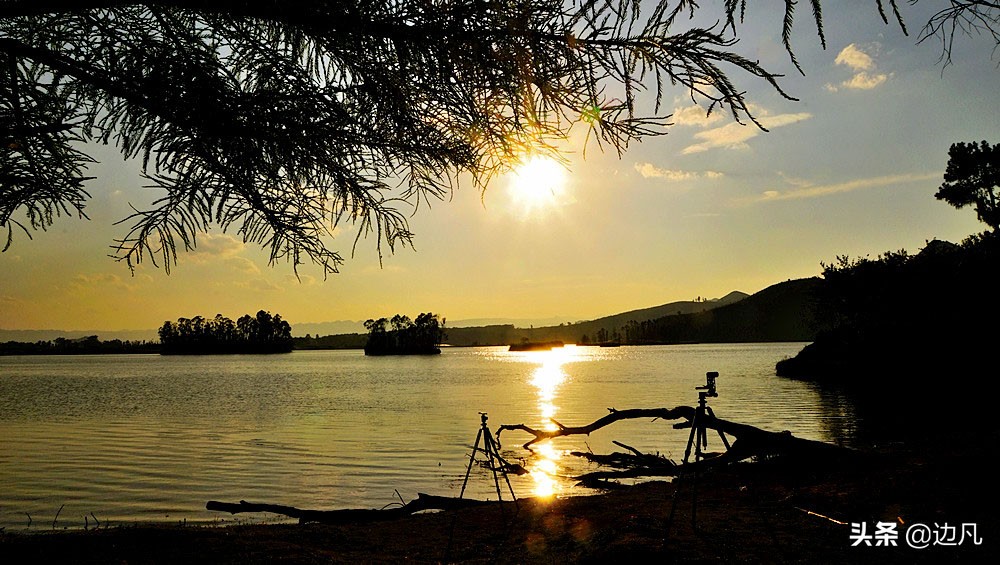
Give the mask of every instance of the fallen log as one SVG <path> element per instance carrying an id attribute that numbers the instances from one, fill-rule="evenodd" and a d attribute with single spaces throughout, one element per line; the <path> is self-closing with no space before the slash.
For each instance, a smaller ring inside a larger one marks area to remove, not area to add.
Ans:
<path id="1" fill-rule="evenodd" d="M 311 523 L 336 524 L 376 522 L 401 518 L 423 510 L 453 510 L 489 504 L 496 504 L 496 501 L 487 501 L 446 497 L 418 493 L 418 497 L 404 505 L 383 509 L 359 509 L 317 510 L 301 509 L 291 506 L 263 503 L 253 503 L 242 500 L 238 503 L 231 503 L 215 501 L 207 501 L 206 510 L 229 512 L 230 514 L 268 512 L 298 519 L 300 524 Z"/>
<path id="2" fill-rule="evenodd" d="M 584 426 L 568 427 L 553 419 L 551 421 L 557 426 L 557 430 L 537 430 L 524 424 L 505 424 L 498 427 L 496 433 L 498 441 L 502 432 L 506 430 L 521 430 L 533 435 L 534 439 L 528 441 L 521 446 L 527 449 L 531 450 L 531 445 L 542 440 L 571 435 L 588 435 L 592 432 L 623 419 L 651 417 L 673 420 L 682 417 L 693 418 L 693 408 L 687 407 L 680 407 L 673 409 L 658 408 L 654 409 L 633 409 L 620 411 L 609 408 L 610 414 Z M 682 410 L 686 408 L 691 411 L 691 415 L 685 415 Z"/>
<path id="3" fill-rule="evenodd" d="M 735 438 L 728 450 L 718 456 L 679 466 L 683 471 L 728 464 L 750 458 L 780 455 L 816 456 L 843 452 L 842 448 L 822 442 L 795 437 L 789 432 L 772 432 L 749 425 L 730 421 L 719 418 L 709 411 L 699 416 L 698 425 Z M 526 432 L 535 437 L 522 445 L 529 450 L 533 444 L 543 440 L 572 435 L 586 435 L 621 420 L 648 418 L 668 420 L 684 420 L 671 425 L 676 429 L 691 428 L 697 409 L 689 406 L 679 406 L 674 408 L 646 408 L 621 410 L 609 409 L 609 414 L 583 426 L 566 426 L 554 420 L 556 430 L 539 430 L 523 424 L 505 424 L 498 427 L 496 433 L 498 441 L 502 432 L 508 430 L 518 430 Z"/>

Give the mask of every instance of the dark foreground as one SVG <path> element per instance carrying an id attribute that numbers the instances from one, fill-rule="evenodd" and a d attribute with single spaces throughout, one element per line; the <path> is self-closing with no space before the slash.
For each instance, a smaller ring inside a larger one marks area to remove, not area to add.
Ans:
<path id="1" fill-rule="evenodd" d="M 941 438 L 846 457 L 835 463 L 794 464 L 774 461 L 741 465 L 723 472 L 706 473 L 680 484 L 676 498 L 671 483 L 650 483 L 597 496 L 548 501 L 522 500 L 519 507 L 495 505 L 366 524 L 324 525 L 266 525 L 219 527 L 137 526 L 87 531 L 0 535 L 0 553 L 5 563 L 254 563 L 441 562 L 556 563 L 575 562 L 789 562 L 834 563 L 995 562 L 999 532 L 992 465 L 972 450 L 994 444 L 997 432 L 962 438 L 941 448 Z M 866 523 L 867 533 L 873 534 L 879 521 L 896 524 L 896 546 L 853 546 L 851 523 Z M 931 528 L 931 547 L 918 549 L 908 546 L 904 533 L 916 522 Z M 935 534 L 939 542 L 950 542 L 951 525 L 958 542 L 962 523 L 974 524 L 982 543 L 976 546 L 967 534 L 959 545 L 933 545 Z"/>

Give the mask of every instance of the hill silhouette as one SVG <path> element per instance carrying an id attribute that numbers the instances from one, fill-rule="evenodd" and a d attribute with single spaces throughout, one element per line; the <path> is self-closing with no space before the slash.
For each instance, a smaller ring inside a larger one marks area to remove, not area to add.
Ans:
<path id="1" fill-rule="evenodd" d="M 818 324 L 816 305 L 816 293 L 822 281 L 817 278 L 791 280 L 773 285 L 737 302 L 709 310 L 689 314 L 669 316 L 639 324 L 637 337 L 632 338 L 631 343 L 722 343 L 745 342 L 811 341 L 816 336 Z"/>
<path id="2" fill-rule="evenodd" d="M 616 314 L 588 321 L 535 328 L 519 328 L 511 324 L 448 328 L 446 344 L 454 346 L 508 345 L 529 342 L 601 343 L 606 341 L 621 344 L 648 344 L 760 342 L 787 341 L 810 341 L 816 336 L 819 326 L 815 295 L 822 280 L 815 278 L 788 280 L 771 286 L 751 295 L 736 290 L 719 299 L 695 301 L 681 301 Z M 366 337 L 360 333 L 294 339 L 296 349 L 359 348 L 364 346 Z"/>
<path id="3" fill-rule="evenodd" d="M 584 336 L 594 338 L 588 341 L 608 341 L 618 332 L 618 341 L 622 341 L 622 330 L 631 321 L 639 323 L 660 318 L 707 311 L 737 302 L 750 296 L 742 292 L 734 291 L 719 299 L 694 301 L 678 301 L 652 307 L 634 310 L 587 321 L 534 328 L 518 328 L 511 324 L 458 328 L 449 328 L 448 333 L 448 344 L 458 346 L 485 345 L 506 345 L 519 343 L 524 340 L 533 341 L 562 341 L 568 343 L 579 343 Z M 597 340 L 596 336 L 603 330 L 608 335 L 609 340 Z"/>

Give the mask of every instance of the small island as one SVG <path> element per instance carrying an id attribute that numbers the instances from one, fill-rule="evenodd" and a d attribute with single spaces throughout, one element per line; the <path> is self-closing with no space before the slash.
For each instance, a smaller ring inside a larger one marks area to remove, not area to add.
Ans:
<path id="1" fill-rule="evenodd" d="M 445 336 L 444 328 L 445 320 L 432 313 L 420 313 L 414 321 L 404 315 L 396 314 L 391 319 L 383 318 L 367 320 L 364 325 L 369 332 L 367 342 L 364 348 L 365 355 L 377 356 L 384 355 L 429 355 L 440 354 L 442 350 L 436 345 L 443 341 Z"/>
<path id="2" fill-rule="evenodd" d="M 158 331 L 161 344 L 161 355 L 241 354 L 266 354 L 291 352 L 293 348 L 290 325 L 277 314 L 273 315 L 261 309 L 255 316 L 245 315 L 234 321 L 218 313 L 212 320 L 197 316 L 191 319 L 180 318 L 175 322 L 166 321 Z"/>
<path id="3" fill-rule="evenodd" d="M 524 338 L 521 343 L 515 344 L 511 344 L 509 347 L 509 351 L 513 352 L 532 351 L 547 351 L 556 348 L 564 347 L 564 343 L 558 340 L 554 341 L 536 342 L 530 341 Z"/>

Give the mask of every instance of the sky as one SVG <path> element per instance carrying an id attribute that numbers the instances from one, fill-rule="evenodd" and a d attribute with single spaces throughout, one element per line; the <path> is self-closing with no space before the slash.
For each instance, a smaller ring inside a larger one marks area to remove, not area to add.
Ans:
<path id="1" fill-rule="evenodd" d="M 62 217 L 47 231 L 19 237 L 0 257 L 0 329 L 122 330 L 156 328 L 166 320 L 219 313 L 232 318 L 264 308 L 295 324 L 433 312 L 448 318 L 588 319 L 680 300 L 720 297 L 734 290 L 753 293 L 785 280 L 819 275 L 839 254 L 855 257 L 902 249 L 915 253 L 930 239 L 957 241 L 984 229 L 970 209 L 957 210 L 934 198 L 953 142 L 985 140 L 1000 143 L 1000 56 L 984 38 L 958 38 L 952 66 L 941 65 L 939 41 L 915 42 L 933 2 L 901 7 L 911 35 L 881 21 L 871 0 L 825 3 L 827 49 L 822 49 L 806 9 L 800 10 L 792 43 L 806 75 L 797 74 L 781 44 L 778 2 L 754 3 L 738 50 L 783 76 L 779 84 L 799 101 L 784 100 L 759 79 L 733 74 L 767 131 L 734 123 L 718 112 L 709 118 L 680 90 L 667 92 L 663 106 L 674 115 L 667 135 L 632 144 L 622 156 L 585 146 L 578 130 L 560 147 L 569 162 L 564 184 L 533 206 L 513 174 L 493 181 L 483 194 L 467 183 L 448 200 L 421 207 L 410 219 L 415 245 L 379 259 L 373 239 L 362 239 L 354 249 L 354 233 L 345 230 L 330 245 L 348 258 L 339 273 L 324 279 L 318 268 L 301 267 L 297 279 L 289 264 L 268 265 L 265 252 L 217 229 L 199 238 L 197 251 L 182 254 L 169 275 L 145 262 L 134 273 L 108 256 L 115 238 L 125 235 L 125 226 L 113 224 L 128 215 L 129 205 L 150 200 L 135 162 L 124 162 L 114 148 L 96 147 L 87 220 Z"/>

